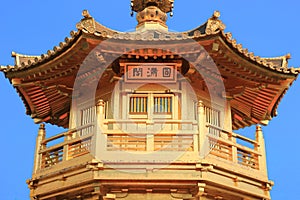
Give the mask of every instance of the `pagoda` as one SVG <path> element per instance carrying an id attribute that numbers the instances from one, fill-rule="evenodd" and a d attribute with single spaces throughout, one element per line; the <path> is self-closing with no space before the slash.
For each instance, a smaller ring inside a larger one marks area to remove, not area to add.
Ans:
<path id="1" fill-rule="evenodd" d="M 225 26 L 219 18 L 220 14 L 217 10 L 204 24 L 192 30 L 184 32 L 170 32 L 166 23 L 168 14 L 172 15 L 174 0 L 131 0 L 132 16 L 135 11 L 138 24 L 134 32 L 121 32 L 107 28 L 96 21 L 87 10 L 83 10 L 83 18 L 77 25 L 77 31 L 72 31 L 70 36 L 45 54 L 38 56 L 30 56 L 12 52 L 16 64 L 4 66 L 0 68 L 22 99 L 26 108 L 26 114 L 31 116 L 34 122 L 40 125 L 37 136 L 32 178 L 27 181 L 30 191 L 30 198 L 38 200 L 129 200 L 133 199 L 184 200 L 269 200 L 273 182 L 268 179 L 264 138 L 261 125 L 266 125 L 275 116 L 280 101 L 298 75 L 300 69 L 288 67 L 289 55 L 271 58 L 263 58 L 255 55 L 233 39 L 231 33 L 225 32 Z M 233 131 L 250 126 L 256 126 L 255 139 L 250 139 Z M 50 137 L 46 136 L 46 123 L 65 128 L 65 132 Z"/>

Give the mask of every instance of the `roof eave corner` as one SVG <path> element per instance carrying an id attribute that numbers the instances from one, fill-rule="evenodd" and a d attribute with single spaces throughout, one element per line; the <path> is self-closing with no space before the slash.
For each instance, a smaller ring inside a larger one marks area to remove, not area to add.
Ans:
<path id="1" fill-rule="evenodd" d="M 6 66 L 0 65 L 0 72 L 6 73 L 10 66 Z"/>
<path id="2" fill-rule="evenodd" d="M 15 65 L 19 65 L 19 62 L 18 64 L 19 60 L 18 57 L 19 57 L 17 53 L 13 51 L 11 53 L 11 57 L 13 57 L 15 61 Z"/>
<path id="3" fill-rule="evenodd" d="M 96 29 L 96 23 L 93 17 L 89 14 L 88 10 L 83 10 L 82 12 L 82 16 L 84 17 L 80 22 L 76 24 L 76 28 L 80 31 L 91 33 L 95 33 Z"/>
<path id="4" fill-rule="evenodd" d="M 83 10 L 82 12 L 82 16 L 84 17 L 81 21 L 76 24 L 76 28 L 77 28 L 79 32 L 82 32 L 88 35 L 91 35 L 100 36 L 104 38 L 109 38 L 113 36 L 113 35 L 121 32 L 117 31 L 116 31 L 109 28 L 99 23 L 89 14 L 88 10 Z"/>
<path id="5" fill-rule="evenodd" d="M 220 12 L 218 11 L 214 11 L 214 12 L 211 18 L 208 19 L 205 31 L 206 36 L 207 35 L 211 35 L 219 33 L 220 31 L 224 31 L 226 27 L 224 23 L 219 19 L 220 15 Z"/>
<path id="6" fill-rule="evenodd" d="M 280 67 L 287 68 L 288 68 L 288 62 L 292 57 L 290 53 L 287 54 L 283 56 L 282 57 L 282 66 Z"/>
<path id="7" fill-rule="evenodd" d="M 195 39 L 196 38 L 208 36 L 212 35 L 216 35 L 220 33 L 221 33 L 224 35 L 225 35 L 224 31 L 226 27 L 224 23 L 219 19 L 220 15 L 220 12 L 218 11 L 214 11 L 213 15 L 204 23 L 198 27 L 197 28 L 184 32 L 187 34 L 191 37 Z"/>

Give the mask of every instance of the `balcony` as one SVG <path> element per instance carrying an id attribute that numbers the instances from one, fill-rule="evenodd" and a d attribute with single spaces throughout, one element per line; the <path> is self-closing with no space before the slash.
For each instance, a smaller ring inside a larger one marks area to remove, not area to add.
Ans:
<path id="1" fill-rule="evenodd" d="M 87 194 L 91 192 L 97 196 L 99 191 L 104 194 L 125 195 L 129 191 L 138 193 L 157 186 L 156 193 L 168 193 L 176 190 L 176 195 L 189 195 L 189 198 L 204 195 L 203 191 L 216 195 L 213 191 L 221 191 L 232 199 L 233 195 L 226 192 L 233 190 L 238 191 L 239 199 L 269 199 L 269 191 L 272 185 L 267 176 L 264 143 L 261 127 L 257 127 L 254 140 L 219 127 L 213 115 L 214 111 L 199 101 L 196 120 L 156 119 L 106 119 L 104 103 L 100 102 L 94 109 L 87 109 L 89 114 L 95 111 L 95 115 L 90 115 L 92 120 L 87 119 L 86 124 L 51 137 L 46 137 L 45 127 L 42 123 L 38 133 L 33 176 L 28 182 L 32 195 L 44 200 L 72 193 L 74 198 L 80 194 Z M 101 192 L 98 188 L 104 188 Z"/>
<path id="2" fill-rule="evenodd" d="M 37 142 L 35 162 L 35 172 L 43 171 L 65 162 L 88 154 L 97 155 L 98 149 L 101 149 L 101 155 L 107 155 L 104 160 L 110 163 L 108 158 L 117 157 L 120 162 L 125 162 L 121 158 L 128 152 L 131 156 L 131 162 L 138 162 L 141 157 L 144 161 L 153 159 L 153 157 L 148 157 L 154 153 L 160 153 L 155 155 L 157 160 L 161 160 L 160 156 L 166 156 L 180 153 L 180 160 L 164 160 L 164 162 L 179 162 L 183 163 L 192 162 L 196 163 L 200 160 L 207 160 L 217 165 L 227 166 L 231 170 L 244 170 L 249 173 L 260 172 L 266 176 L 266 169 L 264 143 L 261 127 L 257 127 L 255 140 L 250 139 L 238 134 L 224 130 L 217 126 L 213 125 L 206 120 L 205 111 L 206 108 L 202 103 L 198 105 L 198 115 L 197 120 L 155 120 L 137 119 L 123 120 L 105 119 L 103 113 L 104 105 L 100 103 L 97 107 L 97 123 L 93 123 L 72 129 L 49 138 L 45 138 L 45 127 L 41 125 Z M 113 158 L 111 162 L 117 162 Z"/>

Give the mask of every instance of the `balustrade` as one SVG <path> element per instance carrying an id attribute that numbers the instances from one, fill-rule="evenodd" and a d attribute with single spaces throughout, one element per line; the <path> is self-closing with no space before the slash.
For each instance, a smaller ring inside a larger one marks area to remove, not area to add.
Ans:
<path id="1" fill-rule="evenodd" d="M 211 154 L 224 159 L 229 160 L 254 169 L 259 169 L 259 164 L 258 159 L 261 154 L 257 149 L 259 145 L 257 141 L 245 137 L 238 134 L 223 130 L 218 127 L 208 124 L 206 125 L 208 134 L 207 135 L 209 141 L 210 147 L 210 154 Z M 238 144 L 237 140 L 243 141 L 244 145 Z M 253 146 L 253 148 L 249 147 Z"/>
<path id="2" fill-rule="evenodd" d="M 266 171 L 264 145 L 262 132 L 260 127 L 257 128 L 256 135 L 256 141 L 232 132 L 221 129 L 217 123 L 212 124 L 206 121 L 204 104 L 200 102 L 198 109 L 198 120 L 180 120 L 162 119 L 156 120 L 136 119 L 124 120 L 104 119 L 104 104 L 101 100 L 97 108 L 97 120 L 100 124 L 96 125 L 96 123 L 87 124 L 49 138 L 45 138 L 45 130 L 42 124 L 38 133 L 35 161 L 35 172 L 39 169 L 44 169 L 74 158 L 87 154 L 91 151 L 92 143 L 98 141 L 93 139 L 96 134 L 104 134 L 106 139 L 106 151 L 110 152 L 117 151 L 149 152 L 153 151 L 170 152 L 179 151 L 196 153 L 200 156 L 202 150 L 201 145 L 205 145 L 205 139 L 209 148 L 209 155 L 235 163 L 239 164 L 242 166 L 258 170 Z"/>
<path id="3" fill-rule="evenodd" d="M 54 136 L 46 139 L 44 138 L 40 141 L 39 150 L 35 158 L 40 168 L 47 168 L 67 160 L 89 153 L 91 149 L 92 137 L 94 133 L 94 126 L 93 124 L 87 125 L 74 129 L 68 131 Z M 37 167 L 34 169 L 36 170 L 39 168 Z M 63 142 L 60 141 L 63 140 Z"/>
<path id="4" fill-rule="evenodd" d="M 104 120 L 102 132 L 107 135 L 107 147 L 109 151 L 115 150 L 124 151 L 192 151 L 196 150 L 193 137 L 198 135 L 197 126 L 197 121 L 193 120 L 190 121 L 186 120 L 155 120 L 151 121 L 147 120 L 139 120 L 135 119 L 133 120 Z"/>

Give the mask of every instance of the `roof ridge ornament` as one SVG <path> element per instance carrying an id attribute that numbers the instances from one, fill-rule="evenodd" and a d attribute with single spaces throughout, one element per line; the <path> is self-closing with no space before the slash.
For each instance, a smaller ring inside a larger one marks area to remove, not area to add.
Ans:
<path id="1" fill-rule="evenodd" d="M 88 10 L 84 10 L 82 11 L 82 15 L 85 19 L 88 18 L 92 18 L 92 16 L 90 15 Z"/>
<path id="2" fill-rule="evenodd" d="M 94 33 L 96 30 L 96 23 L 93 17 L 89 14 L 88 10 L 83 10 L 82 12 L 82 16 L 84 17 L 76 26 L 77 29 L 80 30 L 84 30 L 88 32 L 89 33 Z"/>
<path id="3" fill-rule="evenodd" d="M 215 34 L 220 31 L 223 31 L 225 29 L 225 25 L 223 23 L 219 18 L 220 16 L 220 12 L 218 11 L 214 11 L 213 15 L 212 16 L 207 22 L 206 30 L 205 31 L 207 35 Z"/>

